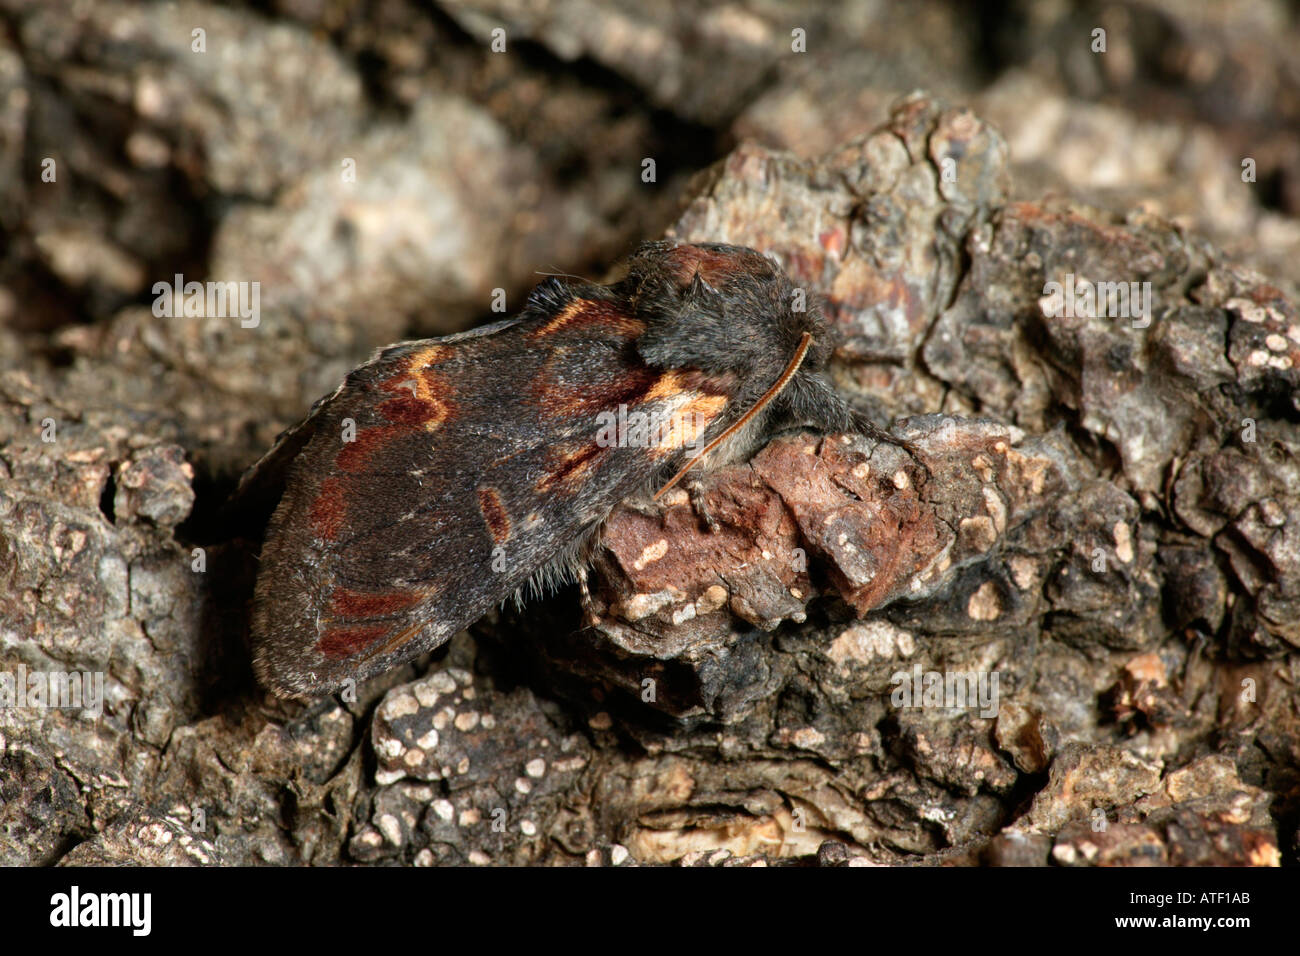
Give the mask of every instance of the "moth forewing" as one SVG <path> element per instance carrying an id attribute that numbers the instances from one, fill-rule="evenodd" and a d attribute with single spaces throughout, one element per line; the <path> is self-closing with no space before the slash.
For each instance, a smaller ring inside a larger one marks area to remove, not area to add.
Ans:
<path id="1" fill-rule="evenodd" d="M 672 486 L 689 468 L 745 436 L 762 437 L 788 410 L 809 407 L 829 421 L 849 415 L 823 375 L 829 352 L 819 311 L 789 312 L 791 282 L 767 257 L 737 246 L 652 243 L 631 257 L 626 277 L 608 286 L 548 279 L 533 293 L 520 316 L 468 333 L 392 346 L 358 369 L 258 466 L 285 471 L 285 489 L 267 529 L 251 619 L 256 673 L 266 686 L 284 696 L 321 696 L 399 665 L 435 647 L 526 585 L 557 580 L 584 557 L 584 545 L 617 504 L 648 485 Z M 657 419 L 661 427 L 642 438 L 628 422 Z"/>

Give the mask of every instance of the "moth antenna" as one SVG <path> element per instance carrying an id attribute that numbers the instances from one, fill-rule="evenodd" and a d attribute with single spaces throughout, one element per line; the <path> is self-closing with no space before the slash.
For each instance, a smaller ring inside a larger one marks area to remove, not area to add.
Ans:
<path id="1" fill-rule="evenodd" d="M 662 487 L 654 494 L 653 499 L 657 500 L 676 483 L 694 466 L 720 444 L 743 427 L 785 388 L 798 370 L 811 346 L 812 336 L 810 332 L 804 332 L 795 353 L 787 367 L 778 379 L 737 422 L 728 428 L 688 462 Z"/>
<path id="2" fill-rule="evenodd" d="M 565 278 L 574 279 L 584 283 L 590 284 L 595 281 L 584 276 L 574 274 L 561 271 L 552 271 L 536 270 L 533 274 L 550 278 Z"/>

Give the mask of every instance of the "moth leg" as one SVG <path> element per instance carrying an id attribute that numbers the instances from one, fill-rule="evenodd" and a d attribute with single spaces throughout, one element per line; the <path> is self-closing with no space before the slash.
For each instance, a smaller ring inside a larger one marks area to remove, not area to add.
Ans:
<path id="1" fill-rule="evenodd" d="M 686 479 L 683 484 L 693 510 L 709 533 L 718 533 L 720 526 L 709 508 L 706 495 L 709 483 L 706 477 L 700 476 L 691 476 Z"/>
<path id="2" fill-rule="evenodd" d="M 826 432 L 855 431 L 880 442 L 884 442 L 903 448 L 920 466 L 928 477 L 932 476 L 922 450 L 909 440 L 898 437 L 881 428 L 863 411 L 855 407 L 836 391 L 830 381 L 823 374 L 802 379 L 799 388 L 789 392 L 785 397 L 790 416 L 794 421 L 812 425 Z"/>
<path id="3" fill-rule="evenodd" d="M 885 442 L 905 450 L 921 467 L 928 478 L 932 475 L 926 463 L 923 451 L 914 443 L 906 439 L 898 437 L 887 431 L 878 427 L 865 413 L 860 412 L 855 409 L 852 413 L 852 429 L 861 433 L 879 442 Z"/>
<path id="4" fill-rule="evenodd" d="M 645 517 L 662 518 L 663 508 L 653 499 L 649 493 L 642 493 L 638 492 L 627 497 L 620 503 L 625 507 L 634 512 Z"/>
<path id="5" fill-rule="evenodd" d="M 578 581 L 580 592 L 580 601 L 584 616 L 586 626 L 595 627 L 600 623 L 600 617 L 596 610 L 591 594 L 589 584 L 590 569 L 584 566 L 578 575 Z"/>

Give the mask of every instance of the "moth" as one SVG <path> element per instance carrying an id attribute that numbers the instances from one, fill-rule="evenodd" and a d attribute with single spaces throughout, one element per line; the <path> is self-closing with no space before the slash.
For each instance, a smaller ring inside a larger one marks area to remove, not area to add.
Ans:
<path id="1" fill-rule="evenodd" d="M 266 531 L 251 613 L 254 669 L 262 683 L 281 697 L 318 697 L 373 676 L 435 648 L 509 596 L 582 577 L 605 518 L 624 499 L 660 495 L 697 464 L 713 467 L 745 458 L 777 430 L 797 425 L 829 431 L 857 430 L 901 445 L 836 393 L 826 371 L 833 348 L 822 313 L 768 256 L 741 246 L 664 242 L 644 243 L 629 260 L 625 277 L 607 286 L 552 276 L 533 289 L 519 315 L 469 332 L 384 347 L 311 409 L 244 478 L 245 484 L 279 474 L 284 490 Z"/>

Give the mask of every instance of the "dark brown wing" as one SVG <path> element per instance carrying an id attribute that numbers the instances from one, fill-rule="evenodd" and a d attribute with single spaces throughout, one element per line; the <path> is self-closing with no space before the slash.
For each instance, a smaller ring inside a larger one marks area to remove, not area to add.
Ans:
<path id="1" fill-rule="evenodd" d="M 286 489 L 269 525 L 255 594 L 252 623 L 255 668 L 262 682 L 284 696 L 335 693 L 347 679 L 363 680 L 433 648 L 504 599 L 656 472 L 684 460 L 682 445 L 701 427 L 713 434 L 728 416 L 726 388 L 698 373 L 653 369 L 639 361 L 634 343 L 645 327 L 612 300 L 595 297 L 553 301 L 549 310 L 462 335 L 395 345 L 349 375 L 341 389 L 318 405 L 292 440 L 309 436 L 287 470 Z M 599 440 L 603 412 L 617 414 L 620 404 L 630 411 L 654 412 L 674 423 L 653 447 L 626 447 Z"/>

